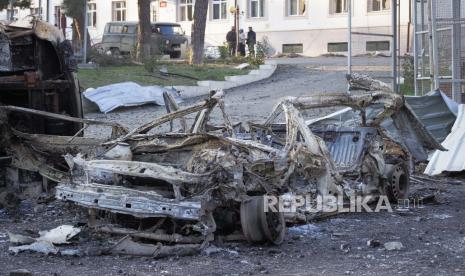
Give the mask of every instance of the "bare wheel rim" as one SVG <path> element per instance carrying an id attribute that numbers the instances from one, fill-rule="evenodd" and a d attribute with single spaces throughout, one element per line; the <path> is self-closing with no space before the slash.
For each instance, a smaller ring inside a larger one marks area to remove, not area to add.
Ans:
<path id="1" fill-rule="evenodd" d="M 407 171 L 406 173 L 404 166 L 398 165 L 394 168 L 394 169 L 391 176 L 390 181 L 391 190 L 393 195 L 396 199 L 404 199 L 407 197 L 408 193 L 408 185 L 409 187 Z"/>
<path id="2" fill-rule="evenodd" d="M 283 213 L 275 212 L 264 212 L 264 200 L 263 196 L 258 196 L 256 197 L 252 197 L 248 200 L 241 203 L 241 224 L 244 235 L 249 242 L 254 243 L 260 243 L 269 242 L 277 245 L 283 242 L 285 231 L 285 223 Z"/>

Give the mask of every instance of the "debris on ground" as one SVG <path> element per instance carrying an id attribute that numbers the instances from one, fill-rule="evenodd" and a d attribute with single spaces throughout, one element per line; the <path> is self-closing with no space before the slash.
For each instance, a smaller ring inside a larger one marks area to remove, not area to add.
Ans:
<path id="1" fill-rule="evenodd" d="M 122 239 L 113 247 L 109 251 L 109 253 L 117 255 L 149 256 L 155 258 L 163 258 L 169 256 L 186 256 L 195 255 L 200 252 L 200 245 L 194 244 L 185 244 L 181 245 L 165 246 L 158 244 L 157 245 L 138 242 L 133 241 L 130 236 L 127 236 Z"/>
<path id="2" fill-rule="evenodd" d="M 384 248 L 389 251 L 397 250 L 401 250 L 404 247 L 402 243 L 401 242 L 393 241 L 392 242 L 388 242 L 384 243 Z"/>
<path id="3" fill-rule="evenodd" d="M 218 247 L 212 244 L 210 244 L 210 245 L 202 249 L 202 254 L 207 255 L 205 256 L 210 256 L 214 254 L 222 253 L 223 252 L 236 256 L 240 255 L 239 254 L 237 251 L 226 248 L 224 248 Z"/>
<path id="4" fill-rule="evenodd" d="M 30 244 L 36 241 L 37 240 L 31 237 L 19 234 L 15 234 L 10 232 L 7 232 L 9 238 L 9 242 L 13 244 L 21 245 Z"/>
<path id="5" fill-rule="evenodd" d="M 33 273 L 26 269 L 16 269 L 18 270 L 14 270 L 10 271 L 9 276 L 32 276 L 33 274 Z"/>
<path id="6" fill-rule="evenodd" d="M 9 246 L 9 251 L 15 254 L 17 254 L 24 251 L 30 251 L 40 253 L 47 255 L 51 254 L 55 255 L 58 254 L 59 250 L 52 243 L 45 241 L 37 241 L 31 244 L 18 246 L 10 247 Z"/>
<path id="7" fill-rule="evenodd" d="M 182 102 L 180 95 L 175 89 L 169 89 L 159 86 L 142 86 L 133 82 L 124 82 L 109 85 L 97 88 L 89 88 L 83 93 L 84 97 L 98 106 L 101 112 L 107 113 L 121 107 L 127 107 L 144 105 L 150 103 L 164 106 L 163 93 L 168 92 L 175 98 L 177 103 Z"/>
<path id="8" fill-rule="evenodd" d="M 248 63 L 244 63 L 240 64 L 233 68 L 237 69 L 242 70 L 247 68 L 251 65 Z"/>
<path id="9" fill-rule="evenodd" d="M 80 233 L 81 229 L 70 225 L 62 225 L 48 231 L 40 231 L 39 233 L 40 237 L 36 239 L 39 241 L 46 241 L 56 245 L 64 244 L 68 244 L 71 243 L 70 240 Z"/>
<path id="10" fill-rule="evenodd" d="M 16 244 L 20 246 L 13 246 L 9 247 L 9 251 L 15 254 L 25 251 L 32 251 L 45 254 L 56 254 L 61 251 L 53 245 L 58 245 L 69 244 L 71 239 L 75 237 L 80 232 L 80 228 L 78 228 L 68 225 L 62 225 L 48 231 L 39 231 L 39 238 L 34 238 L 24 235 L 7 232 L 9 237 L 9 242 L 12 244 Z M 72 255 L 77 253 L 71 249 L 65 249 L 62 253 L 62 255 Z"/>
<path id="11" fill-rule="evenodd" d="M 373 248 L 379 247 L 381 244 L 381 242 L 380 241 L 375 239 L 372 239 L 367 241 L 367 246 Z"/>

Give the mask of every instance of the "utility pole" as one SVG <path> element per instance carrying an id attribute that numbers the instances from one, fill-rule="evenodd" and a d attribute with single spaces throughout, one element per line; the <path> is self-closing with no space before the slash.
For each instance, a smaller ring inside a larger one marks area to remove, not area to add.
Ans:
<path id="1" fill-rule="evenodd" d="M 452 99 L 459 103 L 462 103 L 461 90 L 461 84 L 458 80 L 462 79 L 461 52 L 461 43 L 462 45 L 461 36 L 461 0 L 452 0 L 453 21 L 452 32 Z"/>
<path id="2" fill-rule="evenodd" d="M 39 2 L 38 7 L 39 5 L 38 12 L 38 16 L 41 21 L 42 19 L 42 0 L 39 0 Z"/>
<path id="3" fill-rule="evenodd" d="M 398 86 L 398 72 L 397 68 L 398 64 L 398 44 L 397 17 L 397 0 L 392 0 L 391 8 L 392 16 L 392 47 L 391 45 L 392 51 L 392 89 L 395 93 L 399 93 Z"/>
<path id="4" fill-rule="evenodd" d="M 50 0 L 46 0 L 46 21 L 50 23 Z"/>
<path id="5" fill-rule="evenodd" d="M 352 73 L 352 3 L 351 5 L 352 0 L 348 0 L 348 5 L 347 9 L 348 15 L 348 74 L 351 75 Z"/>
<path id="6" fill-rule="evenodd" d="M 235 0 L 234 9 L 235 7 L 235 14 L 234 12 L 235 20 L 235 27 L 236 39 L 235 56 L 239 55 L 238 54 L 239 40 L 239 11 L 238 0 Z"/>
<path id="7" fill-rule="evenodd" d="M 14 17 L 14 0 L 10 0 L 9 3 L 10 13 L 9 20 L 12 21 L 13 21 Z"/>
<path id="8" fill-rule="evenodd" d="M 428 4 L 428 20 L 429 42 L 429 54 L 430 68 L 431 86 L 431 90 L 435 90 L 439 89 L 439 56 L 437 47 L 438 37 L 437 39 L 436 12 L 436 0 L 430 0 Z"/>
<path id="9" fill-rule="evenodd" d="M 85 0 L 84 3 L 85 7 L 84 8 L 84 19 L 83 38 L 83 46 L 82 46 L 83 64 L 86 64 L 87 62 L 87 47 L 88 41 L 87 37 L 88 33 L 87 29 L 88 21 L 88 9 L 87 0 Z"/>

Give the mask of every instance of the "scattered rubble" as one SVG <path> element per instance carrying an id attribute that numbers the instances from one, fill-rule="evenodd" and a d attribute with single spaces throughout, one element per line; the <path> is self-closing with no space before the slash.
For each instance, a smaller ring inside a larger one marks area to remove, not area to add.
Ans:
<path id="1" fill-rule="evenodd" d="M 18 269 L 16 270 L 10 271 L 9 276 L 32 276 L 33 274 L 33 273 L 26 269 Z"/>
<path id="2" fill-rule="evenodd" d="M 24 245 L 12 247 L 9 247 L 9 251 L 15 254 L 17 254 L 24 251 L 31 251 L 44 254 L 47 255 L 51 254 L 55 255 L 58 254 L 59 250 L 51 243 L 46 241 L 36 241 L 35 243 Z"/>
<path id="3" fill-rule="evenodd" d="M 62 225 L 55 228 L 54 229 L 47 231 L 43 231 L 39 232 L 40 237 L 36 239 L 39 241 L 44 241 L 49 242 L 56 245 L 65 244 L 69 244 L 71 239 L 81 232 L 80 228 L 77 228 L 70 225 Z"/>
<path id="4" fill-rule="evenodd" d="M 367 241 L 367 246 L 373 248 L 379 247 L 381 244 L 379 240 L 372 239 Z"/>
<path id="5" fill-rule="evenodd" d="M 388 242 L 384 243 L 384 248 L 389 251 L 397 250 L 401 250 L 404 247 L 402 243 L 400 242 L 395 241 L 391 242 Z"/>
<path id="6" fill-rule="evenodd" d="M 19 234 L 15 234 L 10 232 L 7 232 L 9 238 L 9 242 L 13 244 L 23 245 L 30 244 L 36 241 L 37 240 L 31 237 Z"/>
<path id="7" fill-rule="evenodd" d="M 39 238 L 34 238 L 27 236 L 19 234 L 15 234 L 8 232 L 9 240 L 10 244 L 15 244 L 20 246 L 10 246 L 9 251 L 15 254 L 25 251 L 32 251 L 45 254 L 57 254 L 61 251 L 53 245 L 58 245 L 69 244 L 71 239 L 77 235 L 80 231 L 80 229 L 69 225 L 63 225 L 48 231 L 39 231 Z M 63 255 L 70 255 L 75 253 L 75 251 L 71 249 L 66 249 L 60 253 Z"/>

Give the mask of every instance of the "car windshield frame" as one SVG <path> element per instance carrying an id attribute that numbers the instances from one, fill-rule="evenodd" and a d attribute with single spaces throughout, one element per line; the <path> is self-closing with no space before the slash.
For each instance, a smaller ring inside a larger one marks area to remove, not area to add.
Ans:
<path id="1" fill-rule="evenodd" d="M 159 25 L 153 25 L 152 28 L 152 32 L 157 33 L 164 35 L 183 35 L 184 33 L 181 27 L 182 26 L 176 25 L 161 24 Z"/>

